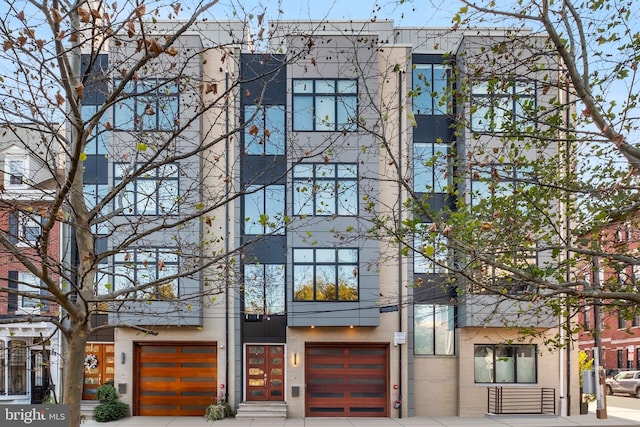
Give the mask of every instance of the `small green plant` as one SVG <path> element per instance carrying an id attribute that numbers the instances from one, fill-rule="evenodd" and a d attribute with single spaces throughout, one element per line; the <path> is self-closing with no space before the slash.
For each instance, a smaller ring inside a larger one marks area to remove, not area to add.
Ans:
<path id="1" fill-rule="evenodd" d="M 118 420 L 126 417 L 129 409 L 128 405 L 119 401 L 120 400 L 112 381 L 101 386 L 97 390 L 97 395 L 98 399 L 101 403 L 94 410 L 94 419 L 99 422 L 106 422 Z"/>
<path id="2" fill-rule="evenodd" d="M 231 417 L 235 416 L 235 412 L 233 409 L 225 399 L 222 393 L 216 399 L 216 401 L 207 407 L 205 414 L 205 418 L 209 421 L 213 421 L 220 420 L 227 417 Z"/>

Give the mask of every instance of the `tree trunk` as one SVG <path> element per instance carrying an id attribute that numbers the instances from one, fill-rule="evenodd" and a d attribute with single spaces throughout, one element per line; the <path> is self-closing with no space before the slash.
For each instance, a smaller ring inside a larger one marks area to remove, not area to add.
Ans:
<path id="1" fill-rule="evenodd" d="M 69 405 L 69 413 L 70 417 L 69 422 L 69 427 L 80 427 L 81 421 L 81 415 L 80 411 L 84 379 L 84 367 L 85 347 L 88 337 L 88 330 L 87 323 L 83 323 L 83 326 L 74 325 L 72 324 L 70 329 L 71 333 L 66 336 L 65 363 L 64 367 L 63 402 Z M 75 322 L 72 318 L 71 322 Z"/>

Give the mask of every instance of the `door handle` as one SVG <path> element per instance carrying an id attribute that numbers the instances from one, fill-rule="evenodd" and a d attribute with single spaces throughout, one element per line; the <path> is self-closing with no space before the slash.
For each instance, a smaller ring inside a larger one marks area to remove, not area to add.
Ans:
<path id="1" fill-rule="evenodd" d="M 267 388 L 267 373 L 264 373 L 264 388 Z"/>
<path id="2" fill-rule="evenodd" d="M 97 384 L 102 385 L 102 376 L 103 375 L 99 374 L 99 383 Z"/>

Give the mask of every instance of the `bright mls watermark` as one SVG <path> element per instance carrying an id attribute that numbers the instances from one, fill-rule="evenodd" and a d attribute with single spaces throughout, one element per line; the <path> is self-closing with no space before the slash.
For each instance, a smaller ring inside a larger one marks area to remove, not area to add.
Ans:
<path id="1" fill-rule="evenodd" d="M 67 427 L 69 424 L 69 409 L 68 405 L 60 404 L 54 405 L 0 405 L 0 425 L 3 427 L 29 426 L 36 427 Z"/>

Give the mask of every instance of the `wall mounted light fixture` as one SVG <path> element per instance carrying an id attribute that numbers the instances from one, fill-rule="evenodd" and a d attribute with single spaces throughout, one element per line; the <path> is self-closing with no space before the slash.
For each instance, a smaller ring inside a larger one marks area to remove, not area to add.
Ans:
<path id="1" fill-rule="evenodd" d="M 297 352 L 293 354 L 293 366 L 298 366 L 299 362 L 299 356 Z"/>
<path id="2" fill-rule="evenodd" d="M 123 352 L 121 354 L 121 364 L 125 364 L 126 360 L 126 354 L 127 353 Z"/>

